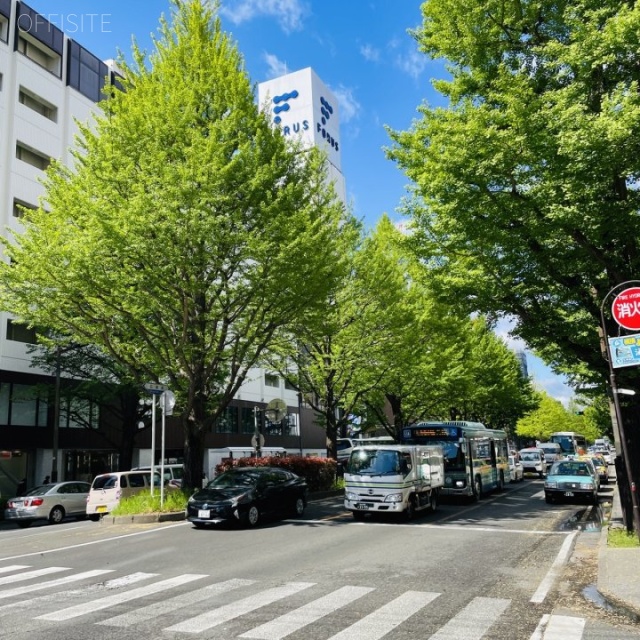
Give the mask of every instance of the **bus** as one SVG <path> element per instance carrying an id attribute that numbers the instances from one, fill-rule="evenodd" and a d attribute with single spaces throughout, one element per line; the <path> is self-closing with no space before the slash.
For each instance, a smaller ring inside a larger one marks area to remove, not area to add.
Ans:
<path id="1" fill-rule="evenodd" d="M 572 431 L 563 431 L 551 433 L 548 441 L 559 444 L 564 455 L 578 455 L 582 450 L 582 453 L 586 453 L 587 445 L 585 437 L 582 435 Z"/>
<path id="2" fill-rule="evenodd" d="M 502 491 L 510 477 L 507 433 L 502 430 L 487 429 L 483 423 L 466 421 L 435 421 L 411 424 L 403 428 L 401 440 L 402 444 L 438 444 L 443 447 L 444 455 L 445 481 L 440 493 L 444 495 L 468 497 L 474 500 L 479 500 L 487 493 L 494 490 Z"/>

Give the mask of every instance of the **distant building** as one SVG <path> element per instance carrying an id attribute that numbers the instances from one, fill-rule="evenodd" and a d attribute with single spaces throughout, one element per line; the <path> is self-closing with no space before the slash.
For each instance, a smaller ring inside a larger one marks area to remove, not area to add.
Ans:
<path id="1" fill-rule="evenodd" d="M 514 353 L 520 364 L 522 374 L 525 379 L 529 377 L 527 359 L 525 351 L 519 350 Z"/>

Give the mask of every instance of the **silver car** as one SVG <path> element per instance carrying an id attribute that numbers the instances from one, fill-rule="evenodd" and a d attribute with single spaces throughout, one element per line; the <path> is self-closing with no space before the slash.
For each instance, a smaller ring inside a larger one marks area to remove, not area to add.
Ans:
<path id="1" fill-rule="evenodd" d="M 36 520 L 47 520 L 53 524 L 59 524 L 68 516 L 72 516 L 82 519 L 86 517 L 86 503 L 91 484 L 85 482 L 77 481 L 67 481 L 38 486 L 23 496 L 10 498 L 4 512 L 5 522 L 13 521 L 23 528 L 30 526 Z"/>

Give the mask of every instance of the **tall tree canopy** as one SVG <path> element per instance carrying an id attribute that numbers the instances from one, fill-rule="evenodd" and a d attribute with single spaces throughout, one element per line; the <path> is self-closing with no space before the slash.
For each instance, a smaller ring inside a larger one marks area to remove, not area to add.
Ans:
<path id="1" fill-rule="evenodd" d="M 56 163 L 46 176 L 46 197 L 40 209 L 25 216 L 25 231 L 4 248 L 11 261 L 1 264 L 0 305 L 23 321 L 68 336 L 76 343 L 96 345 L 139 376 L 167 383 L 176 394 L 184 431 L 186 487 L 200 483 L 204 434 L 236 393 L 246 375 L 280 330 L 320 305 L 333 285 L 337 246 L 346 213 L 327 183 L 323 157 L 313 150 L 298 154 L 259 111 L 239 50 L 222 28 L 212 6 L 200 0 L 174 1 L 170 21 L 163 19 L 149 60 L 134 46 L 134 64 L 124 68 L 124 92 L 114 89 L 94 123 L 81 126 L 73 168 Z"/>
<path id="2" fill-rule="evenodd" d="M 603 382 L 608 371 L 599 346 L 600 303 L 614 286 L 640 276 L 640 229 L 638 176 L 640 172 L 640 99 L 639 84 L 640 6 L 620 0 L 467 0 L 428 0 L 422 5 L 423 25 L 413 33 L 425 55 L 446 60 L 451 77 L 434 85 L 449 101 L 447 108 L 420 107 L 421 118 L 407 132 L 390 132 L 394 143 L 389 153 L 413 180 L 415 198 L 406 204 L 415 224 L 417 249 L 431 263 L 441 292 L 468 310 L 494 315 L 507 312 L 518 318 L 515 331 L 557 368 Z M 637 368 L 623 375 L 638 378 Z"/>

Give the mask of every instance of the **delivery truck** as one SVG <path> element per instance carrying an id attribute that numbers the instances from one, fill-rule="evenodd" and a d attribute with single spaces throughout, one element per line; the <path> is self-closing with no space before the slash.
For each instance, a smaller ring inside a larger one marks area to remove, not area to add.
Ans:
<path id="1" fill-rule="evenodd" d="M 442 445 L 375 445 L 357 447 L 353 449 L 344 473 L 345 489 L 345 508 L 351 512 L 355 520 L 363 520 L 366 514 L 395 514 L 411 521 L 417 512 L 428 509 L 436 510 L 439 492 L 444 483 L 444 459 Z"/>

